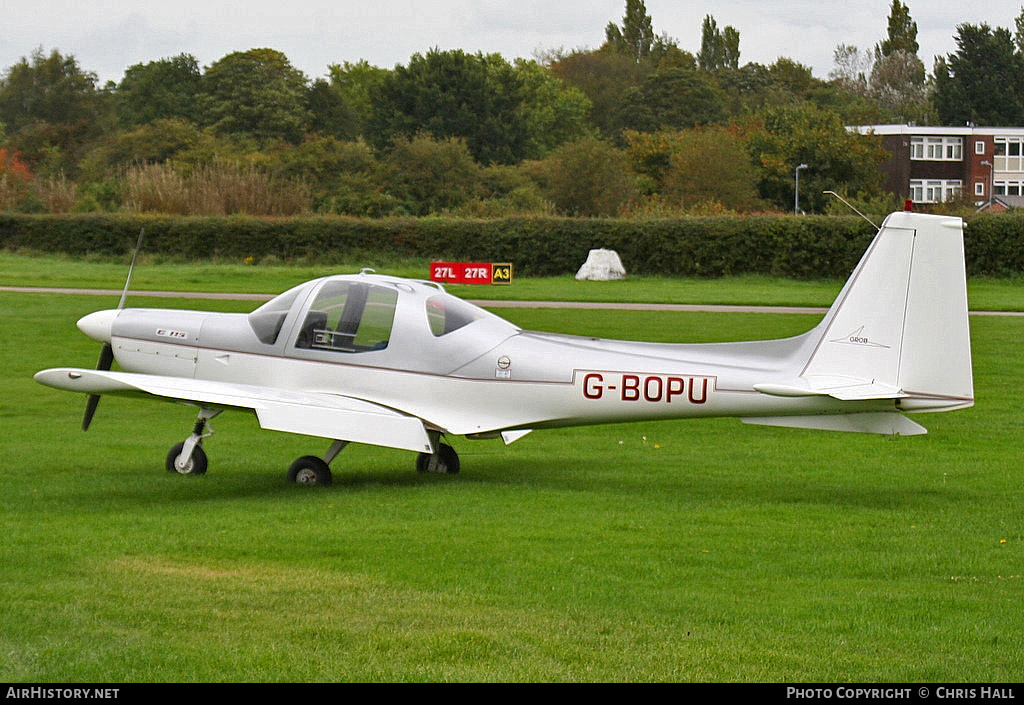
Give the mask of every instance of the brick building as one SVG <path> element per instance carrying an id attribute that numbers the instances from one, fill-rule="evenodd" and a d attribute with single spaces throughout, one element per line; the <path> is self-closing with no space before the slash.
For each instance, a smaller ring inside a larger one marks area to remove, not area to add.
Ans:
<path id="1" fill-rule="evenodd" d="M 873 134 L 880 137 L 884 148 L 892 155 L 883 165 L 885 172 L 885 188 L 900 198 L 923 204 L 942 202 L 966 193 L 978 206 L 997 204 L 1004 207 L 1024 204 L 1024 127 L 926 127 L 911 125 L 870 125 L 851 128 L 863 134 Z"/>

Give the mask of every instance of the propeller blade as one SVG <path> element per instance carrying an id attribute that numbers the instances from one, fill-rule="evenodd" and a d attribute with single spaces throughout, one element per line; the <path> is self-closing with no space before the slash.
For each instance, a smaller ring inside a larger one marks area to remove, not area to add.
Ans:
<path id="1" fill-rule="evenodd" d="M 124 308 L 125 303 L 130 286 L 132 275 L 136 262 L 137 258 L 143 242 L 145 229 L 142 228 L 139 235 L 135 249 L 134 249 L 123 291 L 118 304 L 117 309 L 119 310 Z"/>
<path id="2" fill-rule="evenodd" d="M 119 310 L 124 308 L 126 300 L 130 287 L 132 275 L 141 246 L 143 242 L 145 229 L 141 228 L 136 246 L 133 253 L 124 287 L 117 308 Z M 86 408 L 82 424 L 82 431 L 88 430 L 96 410 L 101 395 L 88 395 Z M 109 371 L 114 359 L 112 345 L 108 342 L 103 345 L 96 370 Z"/>
<path id="3" fill-rule="evenodd" d="M 99 395 L 88 395 L 86 408 L 82 423 L 82 430 L 87 431 L 91 423 L 97 407 L 100 397 Z"/>
<path id="4" fill-rule="evenodd" d="M 100 395 L 93 394 L 88 396 L 86 408 L 82 424 L 82 431 L 88 430 L 97 407 L 99 401 Z M 110 370 L 114 357 L 111 343 L 105 343 L 101 349 L 100 356 L 97 365 L 97 370 L 106 371 Z"/>
<path id="5" fill-rule="evenodd" d="M 107 342 L 102 346 L 100 355 L 96 369 L 102 371 L 110 371 L 114 357 L 113 351 L 111 343 Z"/>

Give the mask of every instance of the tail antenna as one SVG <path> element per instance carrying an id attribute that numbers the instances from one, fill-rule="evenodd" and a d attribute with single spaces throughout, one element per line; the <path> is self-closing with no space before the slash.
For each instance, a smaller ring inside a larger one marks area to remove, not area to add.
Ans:
<path id="1" fill-rule="evenodd" d="M 145 229 L 141 228 L 135 249 L 133 253 L 124 289 L 117 307 L 118 311 L 124 307 L 129 289 L 132 275 L 138 254 L 141 248 L 144 236 Z"/>
<path id="2" fill-rule="evenodd" d="M 838 199 L 862 218 L 874 227 L 876 231 L 881 228 L 847 201 L 834 191 L 827 190 L 823 193 L 831 195 Z"/>

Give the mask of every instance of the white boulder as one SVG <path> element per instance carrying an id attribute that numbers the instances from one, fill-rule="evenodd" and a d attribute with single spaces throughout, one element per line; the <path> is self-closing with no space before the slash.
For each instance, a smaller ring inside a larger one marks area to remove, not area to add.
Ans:
<path id="1" fill-rule="evenodd" d="M 596 281 L 602 281 L 622 279 L 626 277 L 626 272 L 616 251 L 604 249 L 591 249 L 586 261 L 578 271 L 575 278 L 581 281 L 589 280 Z"/>

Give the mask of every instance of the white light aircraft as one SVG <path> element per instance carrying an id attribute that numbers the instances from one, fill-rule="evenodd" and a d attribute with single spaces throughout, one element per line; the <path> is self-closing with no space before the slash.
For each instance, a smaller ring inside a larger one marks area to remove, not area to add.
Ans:
<path id="1" fill-rule="evenodd" d="M 896 211 L 887 218 L 834 304 L 816 327 L 797 337 L 759 342 L 678 344 L 620 341 L 527 331 L 445 292 L 440 284 L 372 274 L 328 276 L 297 286 L 247 314 L 122 307 L 91 313 L 77 322 L 83 333 L 103 344 L 98 369 L 60 368 L 41 371 L 34 378 L 44 385 L 89 395 L 83 429 L 89 426 L 99 395 L 157 398 L 199 407 L 193 432 L 169 451 L 166 468 L 182 474 L 202 474 L 208 466 L 203 444 L 211 419 L 225 409 L 252 410 L 262 428 L 331 440 L 325 455 L 299 457 L 288 470 L 289 481 L 322 485 L 331 483 L 329 464 L 350 441 L 418 452 L 418 471 L 458 473 L 459 459 L 446 436 L 513 441 L 536 429 L 654 419 L 732 416 L 753 424 L 914 436 L 927 431 L 902 413 L 970 408 L 974 402 L 963 246 L 963 222 L 957 218 Z M 123 371 L 110 370 L 115 360 Z"/>

